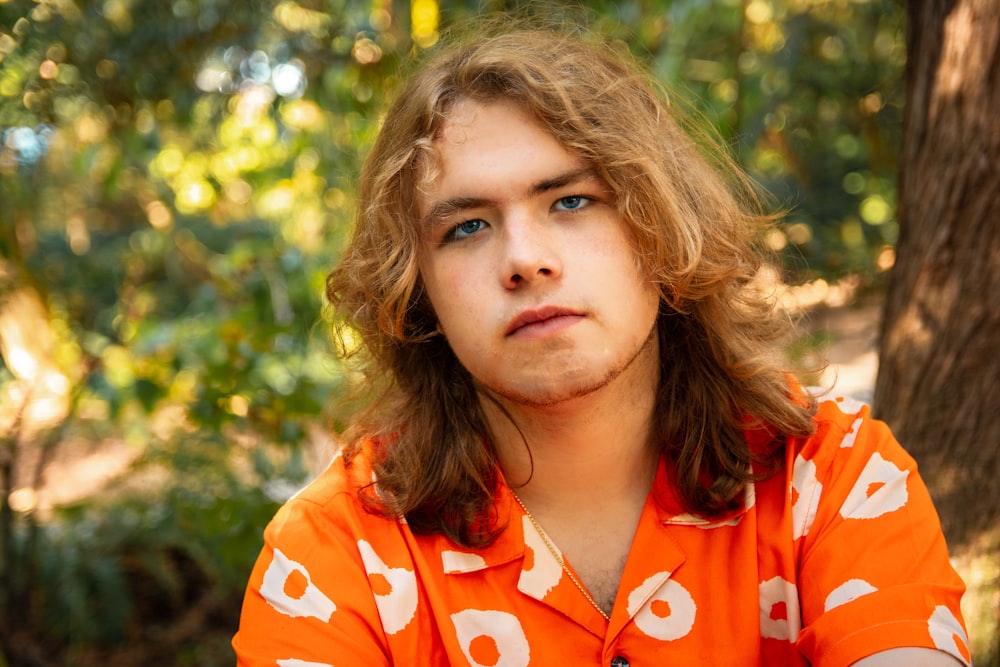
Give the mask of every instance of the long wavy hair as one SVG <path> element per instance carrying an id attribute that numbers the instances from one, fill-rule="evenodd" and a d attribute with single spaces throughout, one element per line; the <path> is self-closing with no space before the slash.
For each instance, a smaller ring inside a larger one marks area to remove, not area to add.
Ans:
<path id="1" fill-rule="evenodd" d="M 489 515 L 500 474 L 474 381 L 436 330 L 436 320 L 418 273 L 419 236 L 417 194 L 423 180 L 435 174 L 434 141 L 451 110 L 459 100 L 512 102 L 525 110 L 566 147 L 592 165 L 612 189 L 619 214 L 631 233 L 638 263 L 659 291 L 661 303 L 657 324 L 661 361 L 654 434 L 676 473 L 678 495 L 688 510 L 712 518 L 741 505 L 745 484 L 779 465 L 784 438 L 811 433 L 814 402 L 799 390 L 782 368 L 776 350 L 787 325 L 755 279 L 763 264 L 757 245 L 763 227 L 774 220 L 763 212 L 749 180 L 722 151 L 684 127 L 667 95 L 626 53 L 601 40 L 549 31 L 507 31 L 473 35 L 438 53 L 409 79 L 388 111 L 361 174 L 356 229 L 340 265 L 329 275 L 326 288 L 341 333 L 361 360 L 371 398 L 343 435 L 348 462 L 366 441 L 375 443 L 373 460 L 378 485 L 363 495 L 372 510 L 406 518 L 413 531 L 442 533 L 464 546 L 486 545 L 502 529 Z M 750 427 L 770 434 L 770 445 L 751 448 L 745 435 Z"/>

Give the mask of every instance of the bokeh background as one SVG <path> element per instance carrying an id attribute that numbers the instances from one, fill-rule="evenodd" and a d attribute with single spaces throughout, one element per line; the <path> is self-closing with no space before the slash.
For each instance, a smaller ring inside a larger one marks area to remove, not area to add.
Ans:
<path id="1" fill-rule="evenodd" d="M 403 71 L 451 25 L 519 3 L 426 0 L 0 0 L 0 661 L 0 665 L 228 665 L 243 587 L 261 542 L 261 529 L 280 503 L 322 466 L 333 449 L 328 434 L 343 416 L 332 399 L 351 377 L 332 352 L 322 294 L 324 279 L 351 228 L 356 173 Z M 770 278 L 788 312 L 823 314 L 858 303 L 871 319 L 893 264 L 898 233 L 897 184 L 906 55 L 903 3 L 891 0 L 629 0 L 547 5 L 545 13 L 584 20 L 622 41 L 708 123 L 787 215 L 765 240 L 781 262 Z M 806 369 L 834 336 L 827 325 L 807 327 L 788 349 Z M 975 644 L 985 657 L 995 638 Z"/>

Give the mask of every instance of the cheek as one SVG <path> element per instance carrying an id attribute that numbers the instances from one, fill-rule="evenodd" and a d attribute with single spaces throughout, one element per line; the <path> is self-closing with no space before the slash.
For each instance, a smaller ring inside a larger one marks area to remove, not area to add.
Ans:
<path id="1" fill-rule="evenodd" d="M 484 300 L 482 290 L 475 288 L 477 278 L 464 271 L 451 271 L 435 266 L 435 270 L 424 273 L 424 287 L 428 299 L 442 329 L 449 337 L 470 326 L 469 319 L 477 319 L 477 307 L 481 307 Z"/>
<path id="2" fill-rule="evenodd" d="M 657 290 L 651 280 L 649 273 L 643 265 L 638 252 L 622 234 L 609 234 L 604 237 L 595 241 L 591 246 L 591 255 L 601 266 L 606 275 L 616 275 L 619 285 L 634 290 L 643 290 L 654 294 Z"/>
<path id="3" fill-rule="evenodd" d="M 432 261 L 424 257 L 419 260 L 417 265 L 419 278 L 426 298 L 430 303 L 434 312 L 439 313 L 443 304 L 443 294 L 445 286 L 448 285 L 448 278 L 442 271 L 439 262 Z"/>
<path id="4" fill-rule="evenodd" d="M 612 297 L 623 311 L 623 315 L 637 325 L 654 321 L 659 310 L 660 298 L 659 290 L 636 260 L 629 256 L 610 263 L 608 274 L 613 273 L 617 279 L 606 281 L 607 288 L 613 292 Z"/>

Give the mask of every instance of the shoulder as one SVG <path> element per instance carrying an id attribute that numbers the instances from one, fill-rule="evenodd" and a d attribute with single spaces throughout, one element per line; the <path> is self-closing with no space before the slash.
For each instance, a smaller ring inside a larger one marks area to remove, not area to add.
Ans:
<path id="1" fill-rule="evenodd" d="M 356 496 L 361 491 L 374 483 L 374 475 L 372 463 L 372 445 L 366 442 L 355 453 L 347 454 L 344 449 L 338 450 L 323 471 L 305 487 L 292 496 L 289 502 L 299 502 L 322 506 L 328 506 L 331 502 L 343 501 Z"/>
<path id="2" fill-rule="evenodd" d="M 288 657 L 290 650 L 298 653 L 297 660 L 287 659 L 288 664 L 319 664 L 330 655 L 338 655 L 351 664 L 387 664 L 384 618 L 369 576 L 388 573 L 389 564 L 406 566 L 412 572 L 404 534 L 405 526 L 396 519 L 368 511 L 359 494 L 372 486 L 372 474 L 368 450 L 363 448 L 347 462 L 340 452 L 320 475 L 290 499 L 278 511 L 264 531 L 264 544 L 249 580 L 238 634 L 233 643 L 242 665 L 274 664 L 275 657 Z M 410 573 L 406 590 L 415 590 L 416 580 Z M 408 605 L 414 597 L 408 593 L 404 600 Z"/>
<path id="3" fill-rule="evenodd" d="M 887 428 L 883 423 L 873 418 L 869 404 L 853 398 L 844 396 L 823 397 L 818 401 L 814 418 L 816 430 L 812 437 L 806 440 L 805 447 L 813 450 L 828 446 L 835 445 L 839 448 L 850 448 L 856 444 L 857 437 L 862 426 L 874 426 L 878 429 Z"/>
<path id="4" fill-rule="evenodd" d="M 912 487 L 920 484 L 915 461 L 896 440 L 887 424 L 872 417 L 870 406 L 845 396 L 820 400 L 815 415 L 815 431 L 810 437 L 790 440 L 786 458 L 790 487 L 798 513 L 795 519 L 795 537 L 807 534 L 813 521 L 855 518 L 873 518 L 886 514 L 892 514 L 906 504 Z M 921 505 L 921 512 L 930 509 Z"/>
<path id="5" fill-rule="evenodd" d="M 316 533 L 342 533 L 361 534 L 369 531 L 389 528 L 399 522 L 389 517 L 369 510 L 365 497 L 378 497 L 372 463 L 372 445 L 366 441 L 352 456 L 346 456 L 343 450 L 337 452 L 323 472 L 290 498 L 277 512 L 267 528 L 266 537 L 281 542 L 298 538 L 312 539 Z"/>
<path id="6" fill-rule="evenodd" d="M 844 467 L 867 466 L 873 461 L 890 461 L 897 467 L 905 469 L 916 469 L 916 463 L 897 441 L 886 423 L 873 417 L 870 406 L 865 403 L 849 397 L 838 396 L 819 400 L 814 417 L 815 431 L 809 438 L 793 439 L 790 443 L 790 456 L 794 462 L 810 461 L 818 473 L 841 474 Z"/>
<path id="7" fill-rule="evenodd" d="M 951 567 L 937 515 L 913 458 L 902 448 L 885 423 L 872 417 L 868 405 L 846 398 L 821 399 L 815 416 L 816 430 L 811 437 L 791 442 L 787 453 L 790 474 L 789 499 L 798 567 L 797 579 L 804 630 L 798 643 L 813 664 L 847 664 L 878 651 L 907 646 L 937 648 L 966 661 L 967 644 L 959 606 L 963 585 Z"/>

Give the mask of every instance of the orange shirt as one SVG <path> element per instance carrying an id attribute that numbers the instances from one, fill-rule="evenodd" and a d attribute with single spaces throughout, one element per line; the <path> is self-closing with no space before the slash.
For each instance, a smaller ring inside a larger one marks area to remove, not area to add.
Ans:
<path id="1" fill-rule="evenodd" d="M 882 423 L 868 417 L 868 408 L 844 398 L 821 403 L 814 437 L 789 443 L 784 470 L 749 487 L 744 509 L 723 521 L 709 522 L 683 512 L 673 499 L 666 467 L 661 465 L 642 513 L 609 622 L 582 596 L 504 486 L 495 497 L 495 508 L 508 527 L 491 546 L 477 550 L 460 547 L 441 535 L 413 535 L 406 523 L 369 514 L 360 506 L 355 490 L 372 479 L 361 455 L 348 470 L 338 456 L 324 473 L 280 510 L 265 532 L 265 545 L 250 579 L 239 630 L 233 642 L 241 666 L 297 667 L 397 665 L 458 665 L 520 667 L 532 665 L 598 665 L 622 667 L 658 664 L 844 666 L 875 652 L 899 646 L 938 647 L 968 664 L 970 654 L 958 603 L 965 587 L 950 565 L 937 516 L 913 462 Z"/>

